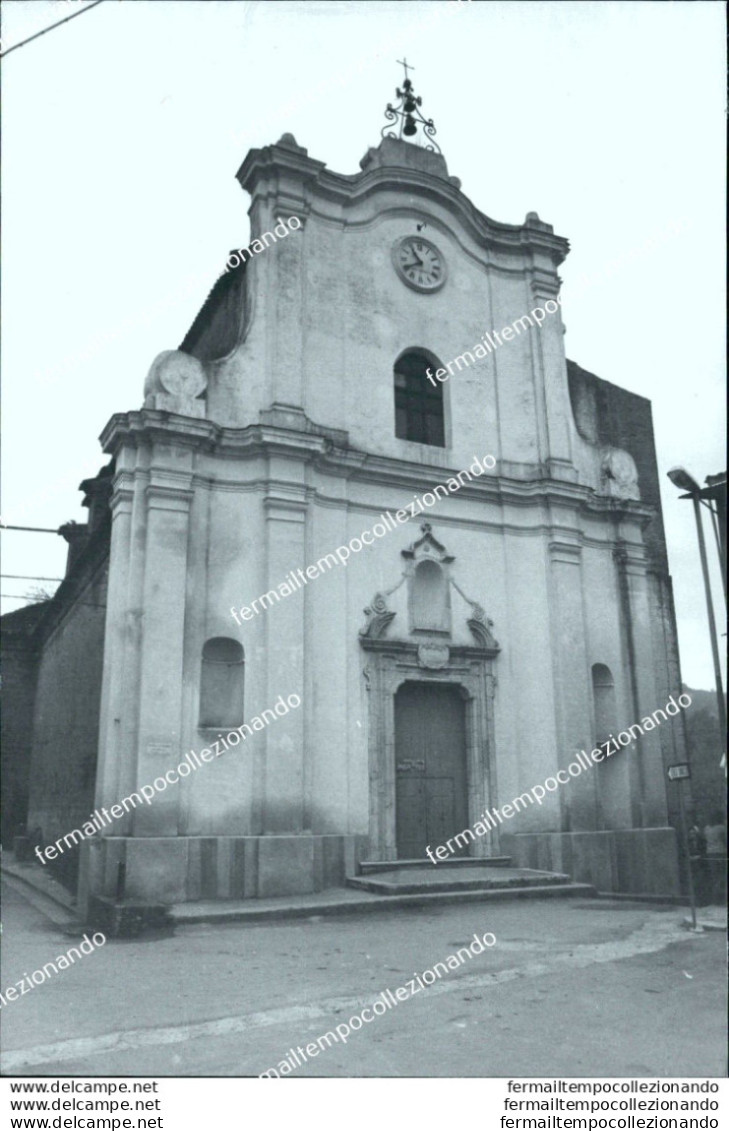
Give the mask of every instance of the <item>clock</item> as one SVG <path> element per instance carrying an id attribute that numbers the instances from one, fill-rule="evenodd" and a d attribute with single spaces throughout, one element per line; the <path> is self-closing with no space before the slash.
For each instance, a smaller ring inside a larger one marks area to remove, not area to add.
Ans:
<path id="1" fill-rule="evenodd" d="M 442 253 L 432 242 L 419 236 L 406 236 L 397 241 L 392 250 L 393 263 L 401 279 L 410 287 L 421 292 L 434 292 L 444 285 L 446 277 L 446 265 Z"/>

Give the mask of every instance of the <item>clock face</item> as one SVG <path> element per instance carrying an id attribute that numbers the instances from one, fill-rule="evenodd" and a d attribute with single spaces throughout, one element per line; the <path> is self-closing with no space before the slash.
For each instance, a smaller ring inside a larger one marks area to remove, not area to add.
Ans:
<path id="1" fill-rule="evenodd" d="M 398 240 L 393 249 L 393 260 L 397 271 L 403 281 L 416 290 L 426 292 L 438 290 L 446 280 L 446 268 L 443 256 L 439 249 L 431 242 L 418 236 L 409 236 Z"/>

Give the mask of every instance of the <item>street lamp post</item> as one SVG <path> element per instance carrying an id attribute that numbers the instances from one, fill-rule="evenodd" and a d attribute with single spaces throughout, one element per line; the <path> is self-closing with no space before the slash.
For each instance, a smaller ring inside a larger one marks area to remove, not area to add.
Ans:
<path id="1" fill-rule="evenodd" d="M 701 515 L 701 506 L 705 496 L 713 502 L 704 502 L 710 511 L 718 548 L 726 598 L 726 542 L 722 531 L 717 529 L 717 512 L 721 515 L 721 477 L 716 476 L 705 493 L 684 468 L 676 467 L 668 471 L 668 477 L 675 486 L 687 492 L 681 498 L 691 498 L 693 505 L 705 593 L 714 668 L 720 734 L 725 742 L 726 730 L 726 707 L 723 690 L 716 622 L 711 591 L 705 540 Z M 693 930 L 697 930 L 693 878 L 683 802 L 682 783 L 678 781 L 680 817 L 683 838 L 686 845 L 689 891 L 691 905 Z M 690 776 L 688 763 L 684 769 L 678 766 L 669 768 L 669 778 Z"/>
<path id="2" fill-rule="evenodd" d="M 707 485 L 701 492 L 702 499 L 709 500 L 708 505 L 711 511 L 721 568 L 725 599 L 727 595 L 727 552 L 726 537 L 727 515 L 727 477 L 725 472 L 720 474 L 707 476 L 705 480 Z"/>
<path id="3" fill-rule="evenodd" d="M 668 476 L 674 485 L 687 492 L 682 498 L 691 498 L 694 510 L 706 601 L 714 668 L 720 733 L 726 736 L 726 707 L 723 690 L 718 639 L 711 591 L 705 540 L 701 516 L 701 505 L 703 493 L 699 485 L 684 468 L 676 467 L 668 471 Z"/>

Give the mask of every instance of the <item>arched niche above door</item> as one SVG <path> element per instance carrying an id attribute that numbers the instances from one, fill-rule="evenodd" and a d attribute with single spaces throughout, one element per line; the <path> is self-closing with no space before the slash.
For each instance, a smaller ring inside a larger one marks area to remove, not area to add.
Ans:
<path id="1" fill-rule="evenodd" d="M 422 536 L 400 552 L 405 567 L 399 579 L 388 589 L 376 593 L 364 611 L 367 619 L 359 634 L 363 647 L 367 647 L 366 641 L 398 640 L 416 649 L 424 643 L 450 643 L 454 636 L 453 592 L 457 593 L 465 604 L 466 609 L 458 602 L 473 642 L 485 654 L 492 656 L 499 652 L 499 646 L 491 631 L 493 623 L 479 603 L 469 597 L 456 582 L 452 569 L 455 558 L 435 536 L 430 523 L 422 523 Z M 403 586 L 407 587 L 407 608 L 399 601 L 401 617 L 395 625 L 397 611 L 389 606 L 387 600 Z M 464 623 L 456 619 L 456 625 Z"/>

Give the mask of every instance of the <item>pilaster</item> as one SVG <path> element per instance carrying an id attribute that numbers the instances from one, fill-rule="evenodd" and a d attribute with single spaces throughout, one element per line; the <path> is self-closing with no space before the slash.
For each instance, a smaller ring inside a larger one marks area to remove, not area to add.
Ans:
<path id="1" fill-rule="evenodd" d="M 559 744 L 554 769 L 566 769 L 577 751 L 591 747 L 591 700 L 582 581 L 582 552 L 579 542 L 557 534 L 549 544 L 549 555 L 553 604 L 551 608 L 555 682 L 554 687 Z M 561 826 L 564 831 L 597 828 L 596 790 L 594 776 L 587 773 L 570 780 L 569 789 L 559 788 L 558 793 L 561 812 Z"/>
<path id="2" fill-rule="evenodd" d="M 181 728 L 182 713 L 184 634 L 193 452 L 160 445 L 155 448 L 150 480 L 145 492 L 147 515 L 147 535 L 142 596 L 144 612 L 141 642 L 137 779 L 139 785 L 151 783 L 180 760 L 185 743 Z M 179 794 L 174 788 L 157 794 L 153 804 L 135 811 L 134 831 L 136 835 L 175 835 L 178 831 Z"/>
<path id="3" fill-rule="evenodd" d="M 540 452 L 550 478 L 577 481 L 577 474 L 573 464 L 572 410 L 570 405 L 564 342 L 564 327 L 561 315 L 561 305 L 555 311 L 550 307 L 540 329 L 534 331 L 533 362 L 537 404 L 537 419 Z M 534 253 L 535 265 L 529 273 L 532 293 L 535 304 L 547 309 L 545 303 L 556 305 L 559 294 L 559 278 L 550 259 Z"/>
<path id="4" fill-rule="evenodd" d="M 139 600 L 133 600 L 135 564 L 140 567 L 143 561 L 144 525 L 140 520 L 140 499 L 135 490 L 133 468 L 135 453 L 132 449 L 121 449 L 117 457 L 117 467 L 110 504 L 112 520 L 105 634 L 104 663 L 100 709 L 99 748 L 95 803 L 98 808 L 116 803 L 134 787 L 136 763 L 136 724 L 138 709 L 136 696 L 140 615 Z M 132 814 L 120 819 L 118 829 L 122 836 L 131 832 Z"/>
<path id="5" fill-rule="evenodd" d="M 614 555 L 618 577 L 623 629 L 630 681 L 633 717 L 626 721 L 626 726 L 640 722 L 642 718 L 665 706 L 665 700 L 658 701 L 656 676 L 652 646 L 652 624 L 648 565 L 643 547 L 620 539 Z M 634 824 L 645 827 L 665 825 L 667 821 L 666 788 L 661 747 L 661 732 L 659 727 L 636 738 L 631 757 L 631 791 L 633 799 Z M 671 728 L 673 721 L 661 720 L 660 727 Z"/>
<path id="6" fill-rule="evenodd" d="M 291 712 L 265 732 L 265 752 L 258 757 L 265 763 L 257 767 L 256 778 L 266 783 L 261 816 L 261 832 L 268 834 L 299 833 L 305 830 L 305 711 L 306 703 L 302 709 Z M 272 454 L 268 463 L 268 485 L 264 495 L 266 584 L 275 589 L 286 580 L 288 573 L 306 566 L 305 526 L 307 515 L 305 462 Z M 293 592 L 265 612 L 266 647 L 260 659 L 266 666 L 267 703 L 274 703 L 279 695 L 303 694 L 304 664 L 304 617 L 302 596 Z"/>

